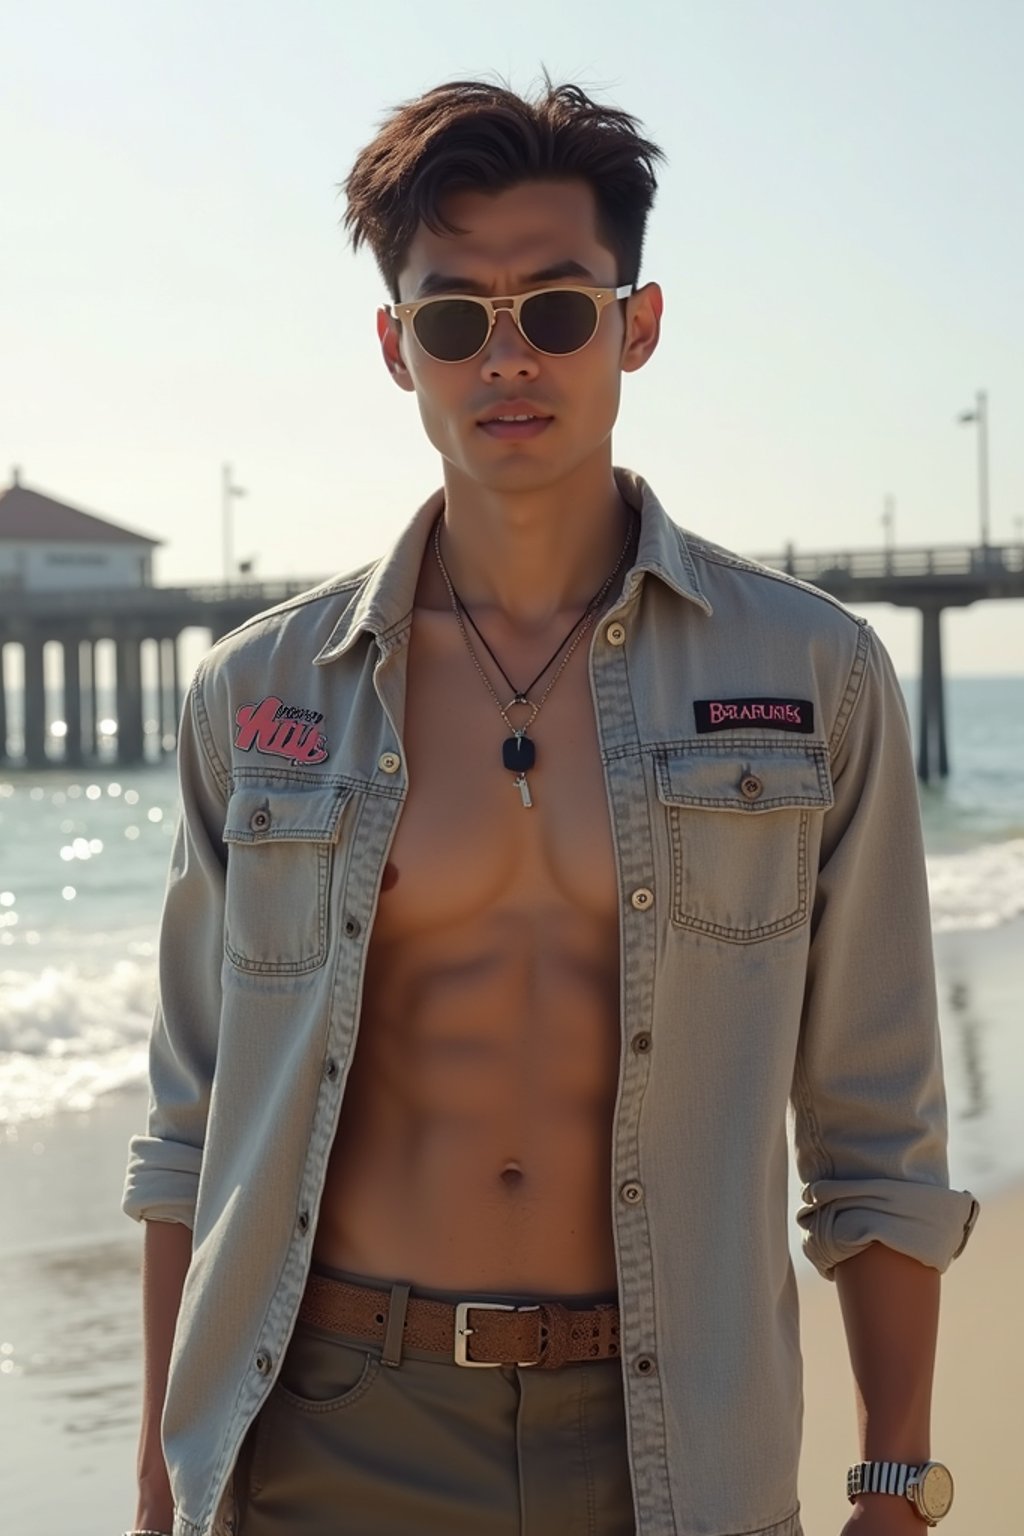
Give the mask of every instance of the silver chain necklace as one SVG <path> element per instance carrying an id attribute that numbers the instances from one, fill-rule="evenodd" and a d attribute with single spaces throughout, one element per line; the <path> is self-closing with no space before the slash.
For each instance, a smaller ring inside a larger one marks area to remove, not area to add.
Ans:
<path id="1" fill-rule="evenodd" d="M 476 668 L 498 708 L 512 736 L 503 742 L 502 765 L 515 775 L 514 785 L 520 791 L 522 806 L 532 808 L 533 802 L 526 775 L 536 762 L 536 745 L 527 733 L 578 645 L 596 618 L 597 612 L 625 558 L 635 532 L 635 517 L 631 521 L 625 542 L 612 572 L 549 660 L 525 690 L 516 689 L 456 592 L 442 558 L 440 547 L 440 529 L 444 514 L 442 510 L 435 522 L 433 539 L 436 558 L 449 593 L 453 610 L 464 641 Z M 514 695 L 507 705 L 503 706 L 474 649 L 463 621 L 464 611 Z M 538 703 L 529 698 L 529 693 L 571 639 L 571 643 Z M 516 705 L 529 705 L 533 711 L 524 725 L 516 728 L 506 711 Z"/>

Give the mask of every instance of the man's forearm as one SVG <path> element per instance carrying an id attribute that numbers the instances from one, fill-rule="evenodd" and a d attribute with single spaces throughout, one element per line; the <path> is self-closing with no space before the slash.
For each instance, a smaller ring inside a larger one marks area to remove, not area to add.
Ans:
<path id="1" fill-rule="evenodd" d="M 138 1455 L 138 1502 L 135 1522 L 140 1527 L 170 1531 L 173 1506 L 160 1437 L 160 1427 L 166 1391 L 169 1362 L 184 1281 L 191 1260 L 192 1232 L 180 1223 L 149 1221 L 145 1223 L 143 1270 L 144 1381 L 142 1416 Z"/>
<path id="2" fill-rule="evenodd" d="M 940 1272 L 876 1242 L 836 1267 L 836 1279 L 855 1383 L 860 1437 L 860 1459 L 920 1463 L 930 1456 L 930 1413 L 939 1310 Z"/>

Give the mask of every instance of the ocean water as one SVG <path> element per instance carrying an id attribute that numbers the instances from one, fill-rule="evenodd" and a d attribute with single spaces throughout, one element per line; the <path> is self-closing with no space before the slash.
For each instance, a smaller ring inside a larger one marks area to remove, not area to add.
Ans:
<path id="1" fill-rule="evenodd" d="M 87 1110 L 108 1094 L 145 1084 L 147 1041 L 154 1002 L 157 928 L 177 807 L 173 756 L 140 768 L 52 769 L 43 774 L 0 768 L 0 1139 L 45 1116 Z M 947 689 L 953 775 L 944 784 L 921 789 L 951 1112 L 951 1161 L 973 1185 L 999 1183 L 1024 1172 L 1024 1137 L 1018 1108 L 1024 1101 L 1024 962 L 1024 682 L 1023 678 L 953 679 Z M 916 688 L 905 685 L 913 720 Z"/>

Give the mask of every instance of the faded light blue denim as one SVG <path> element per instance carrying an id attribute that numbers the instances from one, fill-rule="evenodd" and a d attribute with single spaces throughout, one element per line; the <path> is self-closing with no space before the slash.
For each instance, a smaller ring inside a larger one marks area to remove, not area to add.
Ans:
<path id="1" fill-rule="evenodd" d="M 594 628 L 588 664 L 614 838 L 620 903 L 621 1051 L 608 1202 L 617 1255 L 629 1452 L 638 1536 L 800 1536 L 797 1489 L 802 1403 L 796 1284 L 787 1241 L 787 1107 L 794 1116 L 805 1252 L 823 1275 L 875 1240 L 942 1271 L 968 1240 L 978 1202 L 948 1187 L 944 1098 L 922 838 L 906 713 L 889 658 L 867 623 L 815 589 L 751 563 L 676 527 L 640 475 L 616 468 L 620 491 L 641 513 L 641 543 L 619 598 Z M 402 728 L 413 597 L 440 490 L 424 504 L 386 557 L 258 616 L 218 642 L 200 664 L 183 712 L 179 752 L 182 803 L 162 922 L 148 1130 L 132 1139 L 123 1206 L 129 1217 L 186 1223 L 195 1235 L 174 1343 L 162 1431 L 176 1508 L 174 1536 L 224 1536 L 234 1528 L 230 1474 L 245 1433 L 269 1393 L 292 1332 L 309 1265 L 326 1166 L 356 1041 L 365 964 L 382 873 L 407 791 Z M 800 699 L 813 705 L 813 731 L 804 735 L 755 720 L 698 732 L 695 700 Z M 277 704 L 249 714 L 267 698 L 299 714 L 264 726 Z"/>

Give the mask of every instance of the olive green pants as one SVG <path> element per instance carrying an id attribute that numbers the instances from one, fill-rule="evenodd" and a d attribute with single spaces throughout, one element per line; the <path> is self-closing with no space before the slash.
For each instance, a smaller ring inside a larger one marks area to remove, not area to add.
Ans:
<path id="1" fill-rule="evenodd" d="M 550 1371 L 513 1366 L 469 1370 L 420 1350 L 404 1349 L 397 1368 L 381 1363 L 382 1348 L 299 1321 L 288 1346 L 277 1381 L 247 1435 L 234 1473 L 239 1536 L 634 1536 L 620 1360 L 574 1363 Z M 315 1272 L 390 1290 L 391 1282 L 314 1265 Z M 416 1287 L 411 1294 L 454 1302 L 465 1296 Z M 537 1297 L 483 1292 L 482 1299 L 526 1303 Z M 578 1307 L 614 1298 L 605 1295 L 557 1299 Z"/>

